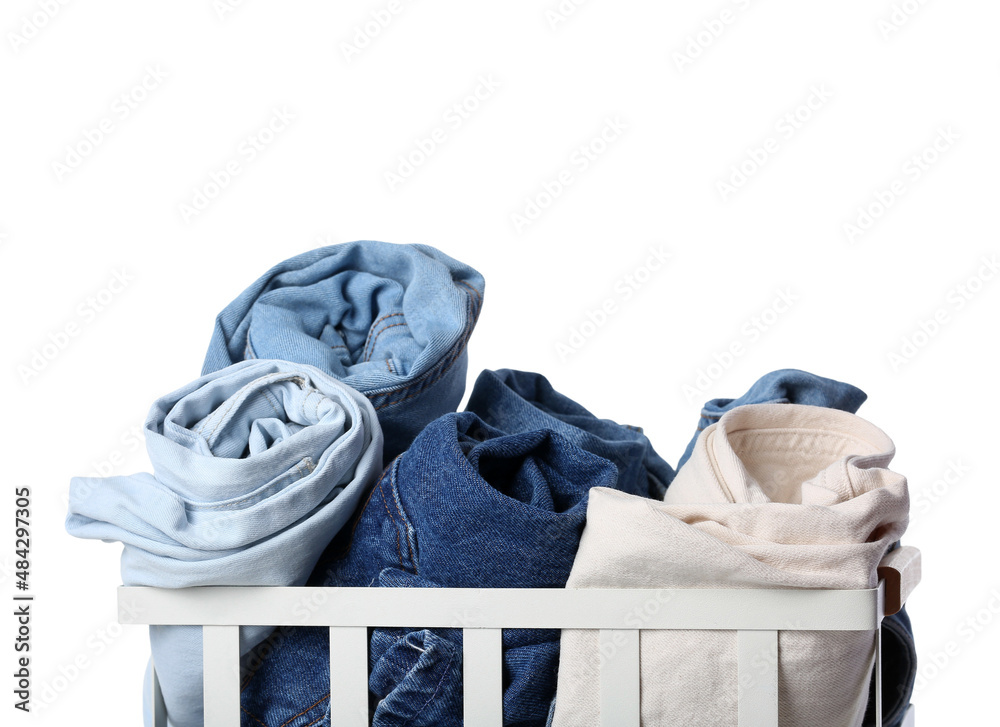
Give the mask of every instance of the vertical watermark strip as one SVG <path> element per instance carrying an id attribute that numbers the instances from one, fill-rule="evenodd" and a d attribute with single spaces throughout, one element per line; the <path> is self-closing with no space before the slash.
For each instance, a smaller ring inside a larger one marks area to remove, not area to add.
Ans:
<path id="1" fill-rule="evenodd" d="M 13 611 L 16 622 L 16 634 L 14 640 L 15 668 L 14 675 L 14 708 L 26 712 L 30 712 L 32 681 L 32 656 L 31 652 L 32 636 L 32 609 L 34 597 L 29 591 L 31 568 L 31 491 L 28 486 L 14 487 L 14 525 L 15 585 L 20 593 L 13 594 Z"/>

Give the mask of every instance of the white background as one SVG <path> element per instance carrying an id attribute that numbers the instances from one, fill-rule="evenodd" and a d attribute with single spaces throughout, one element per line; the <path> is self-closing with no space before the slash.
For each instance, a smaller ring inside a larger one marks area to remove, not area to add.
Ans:
<path id="1" fill-rule="evenodd" d="M 482 367 L 535 370 L 599 415 L 643 426 L 663 457 L 676 464 L 707 398 L 741 395 L 760 374 L 792 366 L 854 383 L 871 396 L 860 413 L 886 430 L 898 445 L 895 467 L 910 478 L 914 519 L 905 541 L 923 549 L 925 576 L 911 603 L 924 679 L 914 699 L 921 725 L 993 721 L 1000 635 L 996 541 L 996 350 L 1000 280 L 979 262 L 997 253 L 999 5 L 985 0 L 809 3 L 779 0 L 672 3 L 630 1 L 469 3 L 452 0 L 268 3 L 7 0 L 0 12 L 0 171 L 5 480 L 0 545 L 4 599 L 14 595 L 13 488 L 32 487 L 33 680 L 40 723 L 139 724 L 145 629 L 114 626 L 119 546 L 73 540 L 62 530 L 69 477 L 105 471 L 123 475 L 149 466 L 134 434 L 152 401 L 198 375 L 216 313 L 272 264 L 315 246 L 358 239 L 429 243 L 482 271 L 488 284 L 484 311 L 471 343 L 470 382 Z M 31 721 L 12 709 L 14 618 L 0 628 L 0 722 Z M 295 116 L 252 161 L 238 149 L 270 120 L 276 108 Z M 205 185 L 232 159 L 242 167 L 221 192 Z M 215 196 L 197 215 L 183 214 L 198 188 Z M 671 253 L 668 264 L 643 272 L 650 246 Z M 440 127 L 445 137 L 420 164 L 419 143 Z M 410 153 L 418 163 L 400 184 L 386 181 Z M 551 199 L 541 194 L 565 169 L 573 180 Z M 626 127 L 611 143 L 595 142 L 608 120 Z M 615 311 L 596 327 L 587 318 L 610 297 Z M 878 218 L 852 234 L 847 229 L 869 205 Z M 515 223 L 533 199 L 541 211 L 526 226 Z M 780 290 L 795 298 L 786 311 L 770 309 Z M 941 308 L 943 321 L 928 335 L 920 329 Z M 104 120 L 107 131 L 89 150 L 85 141 Z M 583 170 L 578 147 L 592 145 L 594 159 Z M 497 86 L 471 101 L 482 76 Z M 368 25 L 373 13 L 392 17 L 386 26 Z M 449 109 L 462 102 L 475 107 L 462 118 Z M 942 480 L 956 460 L 968 472 Z M 625 299 L 628 276 L 645 281 Z"/>

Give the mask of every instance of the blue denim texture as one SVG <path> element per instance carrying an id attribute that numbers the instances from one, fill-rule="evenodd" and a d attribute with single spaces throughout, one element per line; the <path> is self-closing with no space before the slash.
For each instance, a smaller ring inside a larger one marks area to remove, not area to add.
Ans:
<path id="1" fill-rule="evenodd" d="M 609 459 L 618 469 L 619 489 L 657 499 L 662 498 L 675 473 L 673 468 L 657 454 L 640 427 L 619 424 L 611 420 L 599 418 L 570 398 L 556 391 L 545 377 L 539 374 L 506 369 L 486 370 L 479 374 L 465 410 L 474 412 L 493 427 L 511 433 L 547 428 L 560 433 L 582 449 Z"/>
<path id="2" fill-rule="evenodd" d="M 640 430 L 597 418 L 555 390 L 542 375 L 503 370 L 480 374 L 465 413 L 444 416 L 427 427 L 410 449 L 387 468 L 351 527 L 344 527 L 313 573 L 312 584 L 394 587 L 563 587 L 570 571 L 584 523 L 588 490 L 602 484 L 639 495 L 662 494 L 674 471 L 656 454 Z M 462 725 L 461 632 L 456 629 L 421 629 L 374 629 L 370 650 L 370 697 L 374 725 Z M 285 629 L 266 658 L 255 658 L 257 671 L 243 689 L 244 725 L 302 727 L 329 719 L 326 654 L 329 646 L 323 629 Z M 554 696 L 560 633 L 550 630 L 511 630 L 504 633 L 504 722 L 508 725 L 544 725 Z M 283 684 L 294 684 L 295 696 L 286 694 Z"/>
<path id="3" fill-rule="evenodd" d="M 484 279 L 476 270 L 427 245 L 403 245 L 374 241 L 357 241 L 313 250 L 277 264 L 249 287 L 218 315 L 202 374 L 215 371 L 241 360 L 259 358 L 280 359 L 315 366 L 369 397 L 377 413 L 383 430 L 385 462 L 405 450 L 425 425 L 442 414 L 455 411 L 464 395 L 467 369 L 467 345 L 483 303 Z"/>
<path id="4" fill-rule="evenodd" d="M 363 395 L 314 367 L 279 361 L 260 360 L 239 363 L 201 378 L 153 403 L 145 425 L 146 445 L 155 473 L 105 478 L 73 478 L 66 529 L 76 537 L 123 542 L 121 573 L 124 585 L 174 588 L 207 585 L 304 585 L 325 546 L 350 517 L 381 472 L 382 437 L 373 407 Z M 150 628 L 151 650 L 173 727 L 196 727 L 203 724 L 201 634 L 200 627 L 156 626 Z M 246 653 L 272 630 L 268 626 L 241 629 L 241 652 Z"/>
<path id="5" fill-rule="evenodd" d="M 740 405 L 767 403 L 792 403 L 818 406 L 856 413 L 867 397 L 863 391 L 852 385 L 794 369 L 784 369 L 768 373 L 755 382 L 745 394 L 737 399 L 713 399 L 704 405 L 695 434 L 678 463 L 678 471 L 690 456 L 700 432 L 717 421 L 726 412 Z M 913 691 L 917 667 L 916 654 L 911 623 L 905 608 L 897 614 L 887 617 L 883 622 L 883 661 L 882 674 L 883 696 L 883 727 L 900 727 Z M 874 680 L 864 725 L 870 727 L 875 725 Z"/>

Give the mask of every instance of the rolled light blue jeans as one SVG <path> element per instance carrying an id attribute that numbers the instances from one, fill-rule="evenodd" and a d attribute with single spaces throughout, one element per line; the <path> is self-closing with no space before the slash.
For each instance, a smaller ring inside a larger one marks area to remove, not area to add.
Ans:
<path id="1" fill-rule="evenodd" d="M 325 546 L 348 520 L 381 471 L 382 436 L 372 404 L 360 393 L 312 366 L 269 360 L 242 362 L 203 377 L 155 402 L 145 424 L 146 443 L 154 473 L 105 478 L 76 478 L 72 481 L 66 529 L 73 536 L 124 543 L 121 569 L 123 584 L 173 588 L 207 585 L 304 585 Z M 153 626 L 150 630 L 153 658 L 173 727 L 194 727 L 203 724 L 201 633 L 200 627 Z M 270 627 L 242 628 L 241 647 L 243 654 L 267 635 Z"/>
<path id="2" fill-rule="evenodd" d="M 312 584 L 396 587 L 562 587 L 568 575 L 583 527 L 588 489 L 603 482 L 633 494 L 661 497 L 674 471 L 658 456 L 640 429 L 600 419 L 557 391 L 539 374 L 503 370 L 483 372 L 476 382 L 465 413 L 445 416 L 429 425 L 410 449 L 389 466 L 355 521 L 337 536 L 313 574 Z M 375 629 L 370 640 L 370 685 L 373 725 L 444 726 L 462 724 L 462 643 L 460 631 L 420 629 L 416 623 L 413 629 Z M 297 628 L 276 631 L 266 657 L 252 654 L 248 670 L 257 670 L 243 690 L 244 725 L 300 727 L 329 720 L 328 645 L 326 630 Z M 543 725 L 554 694 L 559 642 L 557 630 L 509 630 L 504 635 L 504 720 L 507 725 Z"/>
<path id="3" fill-rule="evenodd" d="M 483 299 L 484 279 L 476 270 L 427 245 L 402 245 L 373 241 L 357 241 L 313 250 L 277 264 L 249 287 L 219 314 L 203 368 L 205 374 L 245 359 L 272 358 L 313 365 L 368 396 L 378 414 L 384 437 L 386 462 L 406 449 L 422 428 L 438 416 L 456 410 L 464 394 L 467 369 L 467 343 L 477 321 Z"/>
<path id="4" fill-rule="evenodd" d="M 678 465 L 678 470 L 690 456 L 700 432 L 717 421 L 726 412 L 740 405 L 766 403 L 789 403 L 819 406 L 856 413 L 867 397 L 863 391 L 849 384 L 821 377 L 801 370 L 784 369 L 771 372 L 762 377 L 742 396 L 736 399 L 714 399 L 704 405 L 697 429 Z M 883 724 L 887 727 L 897 727 L 901 724 L 911 697 L 917 671 L 916 653 L 910 619 L 905 609 L 883 620 L 882 645 Z M 875 690 L 873 684 L 864 726 L 873 727 L 875 723 Z"/>

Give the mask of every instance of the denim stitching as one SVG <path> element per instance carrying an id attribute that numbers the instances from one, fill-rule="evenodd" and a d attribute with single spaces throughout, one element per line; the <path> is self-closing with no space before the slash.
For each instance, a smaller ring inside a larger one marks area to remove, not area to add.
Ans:
<path id="1" fill-rule="evenodd" d="M 222 414 L 220 414 L 219 419 L 212 431 L 205 439 L 211 440 L 219 426 L 228 414 L 237 404 L 240 400 L 240 395 L 246 390 L 263 379 L 272 378 L 276 375 L 272 375 L 263 377 L 254 381 L 249 382 L 242 387 L 231 397 L 231 401 L 229 405 Z M 197 431 L 198 434 L 201 434 L 208 423 L 207 419 Z"/>
<path id="2" fill-rule="evenodd" d="M 330 697 L 330 693 L 328 692 L 313 704 L 306 708 L 283 723 L 278 727 L 287 727 L 292 721 L 306 713 Z M 315 720 L 308 724 L 314 724 L 316 720 Z M 308 727 L 308 725 L 304 726 Z"/>
<path id="3" fill-rule="evenodd" d="M 371 352 L 365 352 L 365 360 L 366 362 L 370 360 L 370 356 L 374 354 L 374 349 L 378 339 L 385 331 L 395 327 L 404 326 L 409 326 L 405 321 L 401 323 L 395 323 L 386 326 L 381 329 L 372 341 Z"/>
<path id="4" fill-rule="evenodd" d="M 261 390 L 262 395 L 272 408 L 278 419 L 282 419 L 283 417 L 277 400 L 271 392 L 266 387 Z"/>
<path id="5" fill-rule="evenodd" d="M 201 505 L 194 503 L 186 503 L 185 508 L 197 511 L 208 511 L 234 507 L 259 497 L 259 494 L 253 494 L 230 503 L 225 503 L 214 505 Z M 307 457 L 299 461 L 291 468 L 275 479 L 279 481 L 285 479 L 291 474 L 293 469 L 304 477 L 312 471 L 302 474 L 301 467 L 303 463 L 308 461 L 311 465 L 311 459 Z M 273 490 L 275 485 L 268 489 Z M 307 469 L 310 464 L 306 464 Z"/>
<path id="6" fill-rule="evenodd" d="M 255 715 L 250 712 L 244 707 L 241 705 L 240 710 L 245 713 L 252 719 L 263 727 L 269 727 Z"/>
<path id="7" fill-rule="evenodd" d="M 467 297 L 467 307 L 469 314 L 469 321 L 462 336 L 456 343 L 453 354 L 450 359 L 444 359 L 437 367 L 430 370 L 421 377 L 399 392 L 389 392 L 383 396 L 390 396 L 394 393 L 399 393 L 412 390 L 419 385 L 419 390 L 402 398 L 386 402 L 374 407 L 376 411 L 390 407 L 419 395 L 446 375 L 449 370 L 465 350 L 478 318 L 478 309 L 473 311 L 472 301 L 471 297 Z M 479 292 L 466 284 L 476 295 L 478 300 Z M 430 379 L 433 374 L 437 375 Z"/>
<path id="8" fill-rule="evenodd" d="M 404 726 L 411 723 L 434 699 L 440 690 L 443 683 L 450 670 L 452 664 L 455 658 L 455 651 L 453 650 L 446 665 L 443 673 L 433 693 L 420 708 L 420 709 L 404 722 Z"/>
<path id="9" fill-rule="evenodd" d="M 412 529 L 411 525 L 403 510 L 401 502 L 399 498 L 398 489 L 395 484 L 396 476 L 396 467 L 391 474 L 393 502 L 400 517 L 403 522 L 410 563 L 412 564 L 412 569 L 415 574 L 419 575 L 416 561 L 410 541 L 409 534 Z"/>
<path id="10" fill-rule="evenodd" d="M 388 507 L 388 503 L 386 500 L 385 494 L 382 488 L 382 480 L 379 480 L 378 487 L 380 495 L 387 513 L 393 523 L 396 534 L 396 540 L 397 550 L 401 567 L 405 567 L 401 550 L 399 534 L 399 529 L 394 517 Z"/>
<path id="11" fill-rule="evenodd" d="M 372 336 L 372 332 L 379 323 L 389 318 L 403 315 L 402 311 L 394 313 L 387 314 L 374 321 L 371 326 L 364 345 L 362 349 L 363 353 L 367 350 L 369 342 Z"/>

